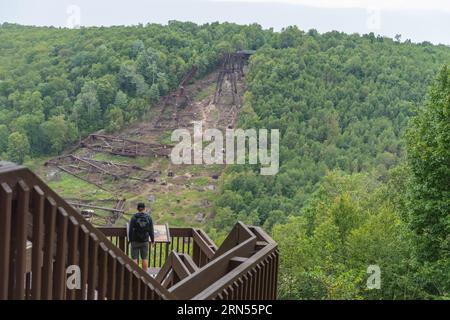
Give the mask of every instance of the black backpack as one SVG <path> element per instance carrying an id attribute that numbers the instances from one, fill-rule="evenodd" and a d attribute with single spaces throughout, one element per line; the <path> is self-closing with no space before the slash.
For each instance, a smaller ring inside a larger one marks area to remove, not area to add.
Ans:
<path id="1" fill-rule="evenodd" d="M 134 241 L 141 242 L 148 242 L 149 236 L 149 231 L 148 233 L 150 222 L 149 217 L 146 215 L 139 215 L 141 216 L 136 216 L 136 220 L 135 222 L 133 231 Z"/>

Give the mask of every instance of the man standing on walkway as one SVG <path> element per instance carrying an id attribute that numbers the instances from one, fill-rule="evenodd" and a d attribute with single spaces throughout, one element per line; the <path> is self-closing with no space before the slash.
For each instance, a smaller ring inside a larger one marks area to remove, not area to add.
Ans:
<path id="1" fill-rule="evenodd" d="M 145 204 L 140 202 L 137 206 L 138 213 L 134 214 L 130 221 L 129 228 L 129 233 L 128 237 L 131 244 L 131 256 L 135 263 L 138 263 L 139 255 L 142 260 L 142 268 L 146 273 L 148 269 L 149 237 L 153 246 L 154 242 L 154 230 L 152 218 L 145 211 Z"/>

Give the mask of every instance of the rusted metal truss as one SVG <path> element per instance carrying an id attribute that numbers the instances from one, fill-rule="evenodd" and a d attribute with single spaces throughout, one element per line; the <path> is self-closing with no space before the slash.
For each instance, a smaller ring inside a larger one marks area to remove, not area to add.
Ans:
<path id="1" fill-rule="evenodd" d="M 244 75 L 244 71 L 243 70 L 245 62 L 247 58 L 246 54 L 239 52 L 234 53 L 228 53 L 223 56 L 221 68 L 218 77 L 216 85 L 216 89 L 214 99 L 214 103 L 218 103 L 222 94 L 224 80 L 227 78 L 231 85 L 231 91 L 232 99 L 233 104 L 240 104 L 239 97 L 237 87 L 237 79 L 241 79 Z"/>
<path id="2" fill-rule="evenodd" d="M 195 64 L 183 78 L 180 83 L 178 89 L 178 95 L 179 97 L 185 95 L 185 87 L 193 78 L 197 72 L 198 68 Z"/>
<path id="3" fill-rule="evenodd" d="M 110 153 L 111 154 L 129 157 L 146 156 L 159 156 L 168 157 L 170 154 L 172 146 L 161 144 L 151 144 L 117 137 L 95 134 L 91 134 L 86 139 L 81 142 L 80 146 L 90 149 L 94 151 Z"/>
<path id="4" fill-rule="evenodd" d="M 93 205 L 92 203 L 81 200 L 77 200 L 71 199 L 73 200 L 66 200 L 70 205 L 79 211 L 83 213 L 83 208 L 92 209 L 108 212 L 112 214 L 105 216 L 95 213 L 91 216 L 85 216 L 86 219 L 91 222 L 98 225 L 102 225 L 111 226 L 115 224 L 123 215 L 125 211 L 124 210 L 126 199 L 120 199 L 114 200 L 116 205 L 112 208 L 101 206 Z"/>
<path id="5" fill-rule="evenodd" d="M 185 88 L 194 77 L 197 72 L 198 68 L 195 64 L 185 75 L 179 84 L 178 89 L 174 93 L 167 95 L 163 98 L 163 107 L 161 113 L 161 115 L 156 122 L 154 127 L 157 129 L 174 129 L 178 127 L 179 119 L 178 115 L 178 111 L 188 105 L 190 101 L 190 99 L 186 92 Z"/>
<path id="6" fill-rule="evenodd" d="M 101 185 L 105 176 L 112 178 L 115 180 L 124 179 L 128 179 L 149 182 L 156 182 L 155 178 L 159 175 L 159 171 L 149 171 L 139 167 L 108 161 L 103 161 L 80 157 L 73 154 L 59 157 L 50 160 L 45 163 L 45 166 L 55 166 L 60 170 L 87 182 L 93 184 L 102 190 L 109 191 Z M 140 177 L 133 175 L 139 171 L 145 173 L 144 177 Z"/>

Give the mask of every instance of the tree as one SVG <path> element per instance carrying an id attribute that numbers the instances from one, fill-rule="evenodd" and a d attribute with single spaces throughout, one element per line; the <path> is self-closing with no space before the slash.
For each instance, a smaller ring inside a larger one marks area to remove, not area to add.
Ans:
<path id="1" fill-rule="evenodd" d="M 83 87 L 75 102 L 73 115 L 72 115 L 79 130 L 83 132 L 91 132 L 97 129 L 102 127 L 102 116 L 100 104 L 97 98 L 97 92 L 94 83 L 88 81 Z"/>
<path id="2" fill-rule="evenodd" d="M 0 155 L 7 150 L 8 144 L 9 130 L 7 126 L 5 125 L 0 125 Z"/>
<path id="3" fill-rule="evenodd" d="M 439 76 L 431 91 L 429 100 L 426 106 L 417 116 L 412 119 L 407 135 L 408 162 L 412 171 L 412 183 L 410 187 L 410 222 L 413 230 L 423 237 L 423 254 L 426 259 L 434 260 L 440 256 L 441 250 L 448 249 L 450 229 L 450 106 L 450 70 L 445 66 L 441 71 Z"/>
<path id="4" fill-rule="evenodd" d="M 9 160 L 18 164 L 22 164 L 24 161 L 26 156 L 28 156 L 30 151 L 30 146 L 26 135 L 18 132 L 14 132 L 8 137 L 7 157 Z"/>
<path id="5" fill-rule="evenodd" d="M 397 213 L 386 199 L 383 186 L 376 186 L 371 178 L 365 175 L 347 175 L 340 172 L 332 172 L 327 175 L 319 188 L 312 196 L 299 216 L 289 218 L 286 223 L 276 224 L 273 228 L 273 237 L 279 244 L 281 255 L 280 293 L 284 298 L 307 299 L 381 299 L 424 297 L 413 281 L 410 234 Z M 382 271 L 382 285 L 380 290 L 368 290 L 366 285 L 368 265 L 378 265 Z"/>
<path id="6" fill-rule="evenodd" d="M 446 65 L 441 71 L 431 90 L 428 103 L 411 122 L 407 134 L 408 163 L 411 170 L 411 178 L 408 195 L 408 220 L 412 229 L 417 234 L 418 254 L 419 260 L 424 263 L 424 268 L 432 270 L 429 274 L 444 274 L 450 270 L 450 256 L 449 252 L 450 242 L 450 126 L 450 71 Z M 437 283 L 435 280 L 430 280 L 433 294 L 439 295 L 450 292 L 450 277 L 446 276 Z"/>
<path id="7" fill-rule="evenodd" d="M 112 133 L 116 131 L 117 131 L 123 127 L 124 123 L 123 110 L 118 107 L 112 107 L 107 110 L 106 117 L 106 126 L 105 128 L 108 133 Z"/>
<path id="8" fill-rule="evenodd" d="M 41 129 L 45 139 L 46 144 L 48 145 L 51 153 L 57 154 L 61 152 L 65 147 L 67 145 L 74 142 L 76 139 L 76 131 L 72 123 L 65 121 L 64 116 L 54 116 L 47 121 L 41 124 Z"/>

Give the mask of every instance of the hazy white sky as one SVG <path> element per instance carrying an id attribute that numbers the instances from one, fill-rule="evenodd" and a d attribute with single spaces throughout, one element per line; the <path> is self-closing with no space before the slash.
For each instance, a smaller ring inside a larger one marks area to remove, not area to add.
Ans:
<path id="1" fill-rule="evenodd" d="M 427 41 L 450 45 L 450 0 L 281 0 L 38 0 L 0 0 L 0 22 L 11 22 L 29 25 L 49 25 L 65 27 L 73 25 L 74 21 L 79 21 L 80 25 L 91 26 L 128 25 L 152 22 L 165 24 L 170 20 L 192 21 L 198 23 L 225 21 L 247 24 L 256 22 L 267 28 L 273 27 L 276 31 L 290 25 L 295 25 L 304 30 L 314 28 L 321 32 L 334 30 L 363 34 L 371 32 L 392 37 L 400 33 L 403 40 L 410 39 L 416 42 Z M 74 20 L 74 14 L 78 14 L 78 18 Z"/>
<path id="2" fill-rule="evenodd" d="M 210 0 L 213 1 L 246 2 L 261 3 L 263 2 L 268 3 L 283 3 L 326 8 L 362 8 L 375 7 L 384 10 L 434 10 L 450 12 L 450 0 L 369 0 Z"/>

